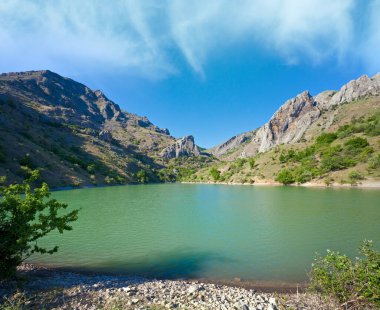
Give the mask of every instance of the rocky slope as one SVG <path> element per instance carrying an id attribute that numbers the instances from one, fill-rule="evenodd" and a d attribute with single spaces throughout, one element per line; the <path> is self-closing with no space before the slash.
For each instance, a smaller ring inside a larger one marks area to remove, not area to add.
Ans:
<path id="1" fill-rule="evenodd" d="M 216 156 L 231 159 L 253 156 L 258 153 L 267 151 L 278 145 L 285 144 L 293 144 L 303 139 L 307 139 L 309 135 L 308 131 L 317 121 L 320 121 L 320 129 L 328 129 L 332 124 L 334 117 L 334 110 L 337 106 L 364 98 L 380 96 L 380 73 L 370 78 L 365 75 L 356 80 L 351 81 L 345 85 L 338 91 L 325 91 L 313 97 L 307 90 L 293 98 L 285 102 L 280 108 L 265 125 L 253 131 L 241 134 L 230 139 L 228 141 L 208 150 L 208 151 Z"/>
<path id="2" fill-rule="evenodd" d="M 158 181 L 157 171 L 165 165 L 165 159 L 170 152 L 162 150 L 175 146 L 175 157 L 200 155 L 193 139 L 186 138 L 182 144 L 169 134 L 168 130 L 157 127 L 147 119 L 121 110 L 119 106 L 110 100 L 99 90 L 94 91 L 82 84 L 47 70 L 16 73 L 0 74 L 0 175 L 6 175 L 10 181 L 23 178 L 25 171 L 19 167 L 42 168 L 42 177 L 52 185 L 73 185 L 136 182 L 136 173 L 141 170 L 147 171 L 150 181 Z"/>

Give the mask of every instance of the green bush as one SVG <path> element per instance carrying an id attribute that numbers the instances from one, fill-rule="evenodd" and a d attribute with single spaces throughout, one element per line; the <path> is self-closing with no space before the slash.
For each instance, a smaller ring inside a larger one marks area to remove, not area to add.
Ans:
<path id="1" fill-rule="evenodd" d="M 359 137 L 354 137 L 345 142 L 344 145 L 345 146 L 347 150 L 360 150 L 368 146 L 369 144 L 367 140 L 367 139 Z"/>
<path id="2" fill-rule="evenodd" d="M 354 260 L 349 259 L 347 256 L 333 251 L 327 251 L 326 257 L 317 256 L 312 266 L 310 274 L 310 290 L 332 296 L 336 298 L 343 304 L 341 308 L 356 308 L 360 307 L 365 309 L 371 307 L 380 307 L 380 253 L 373 249 L 372 241 L 364 241 L 359 250 L 361 257 Z"/>
<path id="3" fill-rule="evenodd" d="M 362 180 L 365 178 L 357 171 L 351 171 L 349 174 L 350 183 L 352 184 L 356 184 L 358 180 Z"/>
<path id="4" fill-rule="evenodd" d="M 285 185 L 291 184 L 295 182 L 295 179 L 293 173 L 288 169 L 284 169 L 280 171 L 276 178 L 276 182 L 277 181 Z"/>
<path id="5" fill-rule="evenodd" d="M 332 144 L 331 143 L 336 140 L 338 136 L 337 135 L 336 133 L 323 133 L 316 138 L 316 144 L 319 146 Z"/>
<path id="6" fill-rule="evenodd" d="M 213 167 L 210 170 L 210 174 L 214 181 L 218 181 L 220 178 L 220 172 L 217 168 Z"/>
<path id="7" fill-rule="evenodd" d="M 147 172 L 145 170 L 141 169 L 142 170 L 138 171 L 137 176 L 136 174 L 137 178 L 137 179 L 139 183 L 147 183 L 149 179 L 148 176 Z"/>
<path id="8" fill-rule="evenodd" d="M 237 158 L 235 162 L 237 167 L 240 169 L 242 168 L 247 161 L 245 158 Z"/>
<path id="9" fill-rule="evenodd" d="M 368 168 L 371 169 L 376 169 L 380 167 L 380 154 L 379 154 L 376 156 L 370 157 L 368 160 Z"/>
<path id="10" fill-rule="evenodd" d="M 255 166 L 255 159 L 252 157 L 248 159 L 248 162 L 251 169 L 253 169 Z"/>
<path id="11" fill-rule="evenodd" d="M 72 228 L 69 224 L 77 219 L 78 209 L 62 215 L 62 210 L 67 208 L 67 205 L 59 202 L 54 199 L 46 200 L 50 195 L 48 185 L 45 183 L 33 190 L 31 188 L 31 183 L 37 180 L 40 171 L 34 170 L 29 178 L 22 184 L 13 184 L 8 186 L 0 185 L 0 278 L 9 278 L 15 276 L 16 268 L 21 262 L 34 253 L 48 254 L 52 254 L 58 250 L 57 246 L 50 249 L 43 248 L 37 245 L 37 241 L 53 230 L 57 230 L 61 233 L 66 230 L 71 230 Z M 4 176 L 0 181 L 5 182 Z"/>

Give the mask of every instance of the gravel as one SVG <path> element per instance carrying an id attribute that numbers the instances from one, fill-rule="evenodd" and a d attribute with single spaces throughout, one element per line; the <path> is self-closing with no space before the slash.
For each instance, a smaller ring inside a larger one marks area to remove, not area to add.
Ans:
<path id="1" fill-rule="evenodd" d="M 164 280 L 148 279 L 140 277 L 120 276 L 90 275 L 40 267 L 24 263 L 19 269 L 20 276 L 23 280 L 20 290 L 20 282 L 0 282 L 0 307 L 13 306 L 13 308 L 48 309 L 150 309 L 213 309 L 272 310 L 288 308 L 299 309 L 313 309 L 303 299 L 302 308 L 294 307 L 291 296 L 286 295 L 280 296 L 273 293 L 259 293 L 252 289 L 194 281 L 178 280 Z M 281 306 L 278 302 L 278 298 L 287 302 L 287 307 Z M 318 301 L 318 306 L 321 306 L 321 301 Z"/>

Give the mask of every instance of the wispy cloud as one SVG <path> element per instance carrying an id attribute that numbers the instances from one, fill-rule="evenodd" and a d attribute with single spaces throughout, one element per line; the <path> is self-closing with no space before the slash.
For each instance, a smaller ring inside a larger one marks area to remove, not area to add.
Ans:
<path id="1" fill-rule="evenodd" d="M 179 73 L 181 69 L 181 60 L 202 77 L 206 75 L 205 66 L 215 50 L 233 46 L 240 42 L 247 42 L 254 48 L 270 51 L 291 65 L 304 62 L 317 64 L 327 59 L 343 60 L 353 56 L 371 66 L 380 67 L 378 53 L 380 42 L 380 0 L 372 0 L 372 9 L 368 11 L 370 21 L 363 31 L 363 38 L 359 39 L 353 35 L 355 26 L 356 15 L 362 12 L 354 12 L 358 1 L 350 0 L 271 0 L 251 0 L 229 1 L 225 0 L 163 1 L 141 1 L 115 0 L 111 2 L 106 1 L 66 0 L 46 1 L 2 0 L 0 4 L 0 41 L 2 45 L 0 52 L 0 63 L 1 71 L 30 69 L 35 68 L 55 68 L 63 71 L 82 70 L 96 66 L 111 70 L 128 70 L 156 78 Z M 362 53 L 351 53 L 355 48 L 360 49 Z"/>

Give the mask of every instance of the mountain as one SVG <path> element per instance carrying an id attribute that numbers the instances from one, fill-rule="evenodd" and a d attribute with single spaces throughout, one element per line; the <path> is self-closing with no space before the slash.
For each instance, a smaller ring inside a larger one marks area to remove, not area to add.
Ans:
<path id="1" fill-rule="evenodd" d="M 213 154 L 218 157 L 219 162 L 212 162 L 210 167 L 198 169 L 194 174 L 185 176 L 184 181 L 203 182 L 248 183 L 270 183 L 279 182 L 284 184 L 313 182 L 320 185 L 341 184 L 348 184 L 355 185 L 366 181 L 368 186 L 378 186 L 380 182 L 380 73 L 371 78 L 363 76 L 346 84 L 338 91 L 325 91 L 313 97 L 307 90 L 285 102 L 265 125 L 255 130 L 235 136 L 224 143 L 209 150 Z"/>
<path id="2" fill-rule="evenodd" d="M 150 181 L 160 181 L 156 172 L 166 166 L 165 161 L 174 156 L 168 156 L 167 148 L 177 144 L 174 157 L 200 155 L 193 138 L 192 145 L 186 144 L 182 146 L 167 130 L 158 127 L 150 122 L 148 118 L 123 111 L 117 104 L 110 100 L 99 90 L 94 91 L 82 84 L 47 70 L 0 74 L 0 175 L 6 175 L 10 181 L 22 179 L 25 174 L 25 167 L 42 169 L 42 178 L 55 186 L 133 182 L 138 181 L 137 174 L 140 170 L 145 171 Z"/>
<path id="3" fill-rule="evenodd" d="M 285 102 L 266 124 L 255 130 L 238 135 L 221 144 L 210 149 L 207 151 L 218 157 L 232 160 L 239 157 L 249 157 L 269 150 L 281 144 L 293 144 L 306 139 L 310 136 L 309 131 L 317 121 L 320 125 L 320 129 L 328 129 L 332 124 L 335 114 L 334 110 L 337 106 L 364 98 L 380 96 L 380 73 L 370 78 L 365 75 L 356 80 L 351 81 L 345 85 L 338 91 L 325 91 L 313 97 L 307 90 L 293 98 Z"/>

